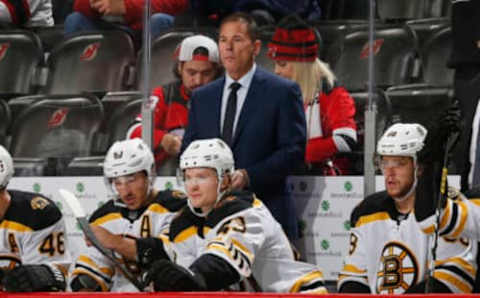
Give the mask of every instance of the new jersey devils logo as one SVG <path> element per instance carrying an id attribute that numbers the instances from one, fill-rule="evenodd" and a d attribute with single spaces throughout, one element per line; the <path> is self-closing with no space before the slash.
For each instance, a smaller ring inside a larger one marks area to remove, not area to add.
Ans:
<path id="1" fill-rule="evenodd" d="M 3 60 L 10 46 L 10 43 L 1 43 L 0 46 L 0 61 Z"/>
<path id="2" fill-rule="evenodd" d="M 98 50 L 100 46 L 100 42 L 96 42 L 87 46 L 80 57 L 81 62 L 82 61 L 89 61 L 94 60 L 98 52 Z"/>
<path id="3" fill-rule="evenodd" d="M 373 41 L 372 50 L 374 55 L 377 55 L 379 52 L 384 42 L 384 39 L 378 39 Z M 363 47 L 360 55 L 360 59 L 364 59 L 368 58 L 369 54 L 369 43 L 367 42 Z"/>
<path id="4" fill-rule="evenodd" d="M 53 113 L 48 122 L 48 126 L 49 130 L 51 128 L 57 127 L 61 125 L 65 122 L 68 113 L 68 109 L 66 108 L 60 108 Z"/>

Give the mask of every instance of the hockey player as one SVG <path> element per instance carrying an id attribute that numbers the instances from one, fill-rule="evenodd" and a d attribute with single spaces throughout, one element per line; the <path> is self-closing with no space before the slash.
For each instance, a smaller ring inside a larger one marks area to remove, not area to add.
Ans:
<path id="1" fill-rule="evenodd" d="M 113 144 L 107 153 L 104 163 L 104 178 L 107 189 L 113 194 L 114 198 L 99 208 L 92 214 L 90 221 L 92 228 L 98 233 L 107 231 L 118 237 L 136 238 L 157 236 L 168 224 L 175 212 L 186 204 L 184 193 L 176 191 L 159 191 L 153 188 L 153 184 L 155 176 L 153 155 L 150 149 L 142 140 L 136 139 L 119 141 Z M 77 259 L 71 276 L 70 283 L 72 291 L 120 291 L 129 292 L 138 290 L 115 268 L 114 264 L 92 247 L 87 247 L 86 251 L 82 252 Z M 140 273 L 134 261 L 130 262 L 119 258 L 120 262 L 125 263 L 126 268 L 133 274 Z M 108 246 L 114 244 L 107 241 L 103 243 L 108 249 L 113 248 Z"/>
<path id="2" fill-rule="evenodd" d="M 349 255 L 345 259 L 343 268 L 340 273 L 337 285 L 339 292 L 372 293 L 386 294 L 420 292 L 424 292 L 429 265 L 427 256 L 431 248 L 430 237 L 424 234 L 415 219 L 413 210 L 416 198 L 415 193 L 418 177 L 422 175 L 424 170 L 423 166 L 426 162 L 426 149 L 422 150 L 427 132 L 425 128 L 418 124 L 406 124 L 398 123 L 388 128 L 377 144 L 378 162 L 384 176 L 386 191 L 376 193 L 366 198 L 354 209 L 351 215 L 352 226 Z M 476 270 L 475 256 L 476 252 L 476 243 L 469 241 L 438 239 L 437 258 L 433 273 L 432 292 L 470 293 L 473 289 Z"/>
<path id="3" fill-rule="evenodd" d="M 7 190 L 7 186 L 14 173 L 12 158 L 5 148 L 0 146 L 0 260 L 2 286 L 5 290 L 14 292 L 51 291 L 64 291 L 66 286 L 65 277 L 70 261 L 66 240 L 65 224 L 62 214 L 53 201 L 39 194 L 32 193 L 15 190 Z"/>
<path id="4" fill-rule="evenodd" d="M 162 237 L 156 241 L 157 246 L 148 248 L 138 240 L 138 259 L 153 260 L 159 258 L 146 274 L 146 283 L 152 281 L 156 291 L 198 291 L 203 290 L 214 291 L 227 288 L 232 285 L 243 280 L 249 280 L 256 290 L 268 292 L 293 292 L 326 293 L 322 273 L 316 266 L 295 260 L 290 244 L 279 223 L 275 221 L 271 214 L 261 201 L 251 192 L 230 192 L 232 174 L 234 170 L 233 154 L 227 144 L 219 139 L 205 139 L 192 142 L 180 157 L 180 166 L 188 197 L 188 207 L 184 207 L 174 219 L 169 228 L 168 239 Z"/>
<path id="5" fill-rule="evenodd" d="M 200 35 L 195 35 L 184 39 L 177 49 L 174 55 L 176 61 L 174 73 L 178 80 L 163 86 L 158 87 L 153 90 L 152 98 L 155 104 L 154 115 L 154 142 L 153 149 L 158 170 L 160 175 L 175 175 L 178 167 L 178 155 L 183 136 L 184 130 L 188 122 L 189 99 L 193 90 L 206 84 L 212 81 L 221 74 L 221 68 L 219 62 L 219 56 L 217 44 L 214 40 L 206 36 Z M 127 133 L 127 138 L 136 138 L 142 136 L 141 115 L 139 115 Z"/>
<path id="6" fill-rule="evenodd" d="M 436 227 L 440 236 L 449 239 L 456 239 L 463 237 L 478 240 L 480 239 L 480 196 L 479 188 L 468 191 L 463 194 L 450 188 L 446 196 L 439 196 L 442 164 L 445 152 L 451 151 L 454 145 L 447 141 L 450 136 L 460 133 L 462 117 L 458 106 L 452 106 L 447 112 L 441 121 L 445 127 L 443 130 L 444 136 L 437 146 L 437 150 L 440 154 L 439 158 L 434 159 L 425 173 L 419 181 L 419 186 L 417 189 L 417 195 L 418 199 L 415 203 L 415 215 L 423 231 L 427 234 L 434 234 Z M 436 211 L 439 207 L 439 221 L 437 226 L 437 220 Z M 438 203 L 439 197 L 441 201 L 440 207 Z"/>

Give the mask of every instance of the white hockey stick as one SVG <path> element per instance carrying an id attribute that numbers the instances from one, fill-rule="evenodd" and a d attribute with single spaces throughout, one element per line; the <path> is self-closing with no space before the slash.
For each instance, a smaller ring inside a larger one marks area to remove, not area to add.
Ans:
<path id="1" fill-rule="evenodd" d="M 84 210 L 77 198 L 73 193 L 67 190 L 63 189 L 59 189 L 59 192 L 69 206 L 86 238 L 90 241 L 95 248 L 106 257 L 115 264 L 115 265 L 124 275 L 139 291 L 143 291 L 145 287 L 142 282 L 137 279 L 133 274 L 123 267 L 123 266 L 114 256 L 112 252 L 104 247 L 98 240 L 89 225 L 89 223 Z"/>

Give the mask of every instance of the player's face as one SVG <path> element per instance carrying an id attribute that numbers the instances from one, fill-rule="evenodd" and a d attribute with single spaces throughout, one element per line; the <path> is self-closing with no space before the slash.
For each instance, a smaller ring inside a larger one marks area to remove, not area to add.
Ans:
<path id="1" fill-rule="evenodd" d="M 254 57 L 259 54 L 261 44 L 259 40 L 254 41 L 248 34 L 246 22 L 236 21 L 228 22 L 222 25 L 220 29 L 219 40 L 219 50 L 222 63 L 227 73 L 236 81 L 249 71 L 254 62 Z"/>
<path id="2" fill-rule="evenodd" d="M 285 61 L 275 61 L 275 66 L 274 73 L 278 75 L 290 80 L 293 80 L 294 73 L 293 62 Z"/>
<path id="3" fill-rule="evenodd" d="M 390 196 L 394 198 L 398 198 L 402 197 L 406 195 L 410 189 L 414 181 L 414 165 L 412 157 L 396 156 L 383 156 L 380 160 L 380 167 L 383 173 L 385 181 L 385 185 L 387 192 Z"/>
<path id="4" fill-rule="evenodd" d="M 113 178 L 112 181 L 113 186 L 117 191 L 122 202 L 126 205 L 128 209 L 133 210 L 139 209 L 144 206 L 147 201 L 147 195 L 149 182 L 146 174 L 142 171 L 129 175 Z"/>
<path id="5" fill-rule="evenodd" d="M 216 71 L 213 63 L 208 61 L 200 61 L 195 60 L 179 63 L 178 70 L 181 76 L 182 81 L 187 93 L 190 94 L 194 89 L 204 85 L 212 81 L 215 77 L 215 73 Z"/>
<path id="6" fill-rule="evenodd" d="M 189 200 L 193 207 L 197 208 L 201 208 L 203 212 L 208 212 L 213 208 L 217 198 L 218 183 L 218 179 L 215 170 L 208 168 L 193 168 L 185 170 L 185 187 Z"/>

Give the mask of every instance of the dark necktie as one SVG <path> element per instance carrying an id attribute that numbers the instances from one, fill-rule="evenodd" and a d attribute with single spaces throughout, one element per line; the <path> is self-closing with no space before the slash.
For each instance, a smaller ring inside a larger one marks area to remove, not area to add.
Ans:
<path id="1" fill-rule="evenodd" d="M 237 100 L 237 91 L 242 85 L 236 82 L 234 82 L 228 87 L 231 89 L 230 93 L 228 97 L 226 110 L 224 118 L 223 129 L 222 134 L 222 138 L 228 145 L 232 146 L 233 134 L 233 130 L 236 112 Z"/>

